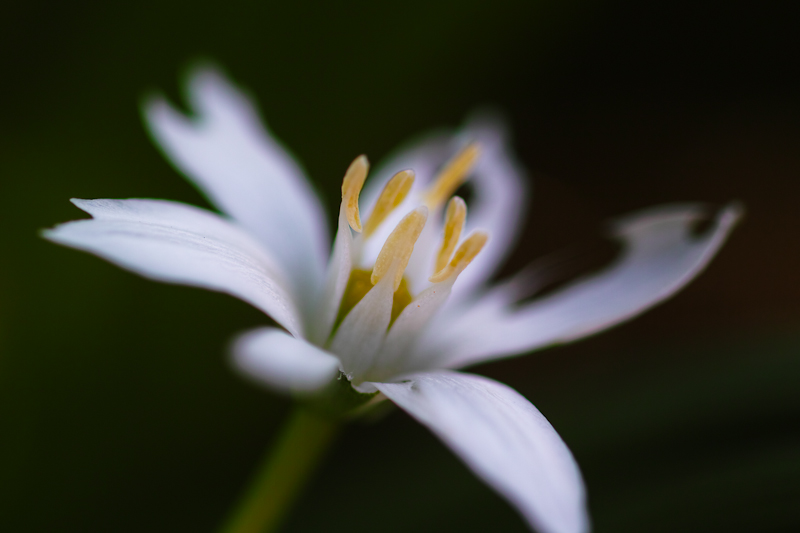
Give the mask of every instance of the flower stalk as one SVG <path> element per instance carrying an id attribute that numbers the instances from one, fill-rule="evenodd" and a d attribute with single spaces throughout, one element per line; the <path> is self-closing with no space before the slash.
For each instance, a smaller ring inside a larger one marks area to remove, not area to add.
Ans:
<path id="1" fill-rule="evenodd" d="M 221 529 L 221 533 L 268 533 L 277 531 L 286 515 L 328 448 L 338 434 L 341 424 L 337 419 L 318 414 L 301 406 L 297 406 L 287 422 L 273 449 L 267 452 L 250 485 L 246 490 L 227 522 Z"/>

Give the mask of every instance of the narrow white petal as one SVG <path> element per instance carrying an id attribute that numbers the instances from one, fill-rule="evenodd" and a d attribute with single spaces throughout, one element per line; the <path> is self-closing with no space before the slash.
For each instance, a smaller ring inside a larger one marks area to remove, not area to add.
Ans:
<path id="1" fill-rule="evenodd" d="M 325 217 L 320 204 L 298 164 L 260 122 L 254 104 L 218 72 L 208 69 L 199 69 L 191 75 L 188 86 L 188 97 L 196 116 L 189 118 L 159 97 L 154 98 L 145 106 L 145 115 L 151 131 L 157 142 L 178 169 L 187 175 L 209 198 L 213 203 L 265 243 L 272 254 L 282 262 L 297 291 L 306 291 L 310 298 L 321 282 L 328 251 L 328 237 Z"/>
<path id="2" fill-rule="evenodd" d="M 565 444 L 543 415 L 519 393 L 504 385 L 480 376 L 453 372 L 441 371 L 408 376 L 410 381 L 401 383 L 373 383 L 380 391 L 436 434 L 448 446 L 482 479 L 513 504 L 539 533 L 581 533 L 589 530 L 584 487 L 577 465 Z"/>
<path id="3" fill-rule="evenodd" d="M 340 362 L 336 357 L 302 339 L 295 338 L 280 329 L 272 328 L 261 328 L 244 333 L 235 339 L 232 346 L 233 362 L 238 369 L 255 380 L 281 392 L 311 393 L 327 386 L 339 373 Z"/>
<path id="4" fill-rule="evenodd" d="M 323 297 L 317 310 L 318 318 L 315 322 L 314 341 L 321 345 L 325 343 L 329 336 L 339 310 L 344 292 L 347 286 L 352 268 L 353 242 L 351 230 L 345 212 L 343 205 L 339 212 L 338 228 L 330 261 L 329 261 Z"/>
<path id="5" fill-rule="evenodd" d="M 443 316 L 435 331 L 436 336 L 428 335 L 425 339 L 425 349 L 436 366 L 458 367 L 582 338 L 630 319 L 674 294 L 701 272 L 720 248 L 740 215 L 740 209 L 733 204 L 722 211 L 704 235 L 692 235 L 692 227 L 705 217 L 706 208 L 699 205 L 674 205 L 659 207 L 627 217 L 615 225 L 615 235 L 625 243 L 625 252 L 615 264 L 599 274 L 582 279 L 555 293 L 517 308 L 510 299 L 499 305 L 498 295 L 511 295 L 510 291 L 489 293 L 484 301 L 479 301 L 466 314 Z"/>
<path id="6" fill-rule="evenodd" d="M 65 223 L 45 232 L 43 236 L 55 242 L 90 252 L 148 278 L 166 282 L 195 286 L 231 294 L 261 309 L 294 335 L 303 335 L 302 322 L 284 274 L 260 244 L 234 225 L 213 213 L 181 203 L 156 200 L 72 200 L 79 207 L 95 218 Z"/>
<path id="7" fill-rule="evenodd" d="M 387 381 L 396 376 L 427 367 L 427 361 L 419 361 L 415 356 L 415 345 L 420 333 L 430 322 L 432 318 L 450 296 L 455 277 L 442 282 L 434 284 L 425 290 L 410 303 L 400 314 L 392 325 L 372 366 L 366 374 L 364 379 L 371 381 Z"/>
<path id="8" fill-rule="evenodd" d="M 441 207 L 431 213 L 425 226 L 417 241 L 415 248 L 404 274 L 409 284 L 410 291 L 414 294 L 421 292 L 431 285 L 428 280 L 435 270 L 435 263 L 442 237 L 443 230 L 442 215 L 443 208 Z"/>
<path id="9" fill-rule="evenodd" d="M 480 116 L 468 122 L 460 135 L 467 140 L 477 141 L 482 150 L 470 179 L 473 190 L 464 235 L 476 230 L 486 231 L 491 236 L 485 247 L 458 279 L 450 305 L 455 305 L 481 287 L 496 271 L 508 256 L 524 223 L 524 215 L 529 195 L 524 169 L 512 154 L 506 126 L 498 117 Z"/>
<path id="10" fill-rule="evenodd" d="M 359 384 L 363 379 L 363 375 L 372 365 L 374 358 L 384 339 L 391 316 L 394 287 L 394 270 L 391 270 L 365 295 L 347 315 L 338 328 L 329 349 L 340 358 L 343 364 L 344 371 L 355 384 Z"/>

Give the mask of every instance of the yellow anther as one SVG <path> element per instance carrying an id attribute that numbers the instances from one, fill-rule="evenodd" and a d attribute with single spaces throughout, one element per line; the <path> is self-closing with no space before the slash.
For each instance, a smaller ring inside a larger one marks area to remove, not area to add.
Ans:
<path id="1" fill-rule="evenodd" d="M 371 283 L 376 284 L 395 266 L 394 292 L 399 288 L 404 272 L 414 248 L 415 243 L 423 229 L 429 212 L 426 207 L 422 206 L 408 213 L 398 224 L 386 240 L 376 260 L 371 277 Z"/>
<path id="2" fill-rule="evenodd" d="M 462 150 L 445 165 L 428 190 L 425 195 L 425 202 L 429 207 L 434 208 L 444 203 L 456 190 L 464 181 L 476 160 L 479 155 L 480 149 L 477 143 L 471 143 Z"/>
<path id="3" fill-rule="evenodd" d="M 364 236 L 367 237 L 373 233 L 393 210 L 399 206 L 406 197 L 413 184 L 415 175 L 413 170 L 403 170 L 394 175 L 387 183 L 380 195 L 364 227 Z"/>
<path id="4" fill-rule="evenodd" d="M 460 274 L 472 260 L 476 257 L 488 240 L 488 233 L 478 231 L 473 233 L 461 244 L 448 265 L 429 278 L 430 282 L 437 283 L 445 280 L 454 275 Z"/>
<path id="5" fill-rule="evenodd" d="M 365 155 L 360 155 L 349 166 L 344 177 L 342 185 L 342 200 L 348 222 L 351 228 L 357 232 L 362 232 L 362 227 L 359 212 L 358 202 L 360 193 L 368 173 L 369 167 L 369 163 Z"/>
<path id="6" fill-rule="evenodd" d="M 434 272 L 438 272 L 447 266 L 459 240 L 465 222 L 467 209 L 464 200 L 459 197 L 455 196 L 448 203 L 446 211 L 443 241 L 436 260 Z"/>

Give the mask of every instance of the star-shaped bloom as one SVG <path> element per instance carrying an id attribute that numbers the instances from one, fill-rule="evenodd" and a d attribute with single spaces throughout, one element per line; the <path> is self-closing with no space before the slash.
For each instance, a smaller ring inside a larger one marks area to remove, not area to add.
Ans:
<path id="1" fill-rule="evenodd" d="M 527 399 L 503 384 L 455 369 L 582 338 L 631 318 L 676 292 L 703 269 L 723 243 L 739 214 L 735 205 L 721 210 L 701 236 L 693 229 L 707 214 L 707 207 L 691 204 L 658 207 L 617 221 L 612 229 L 625 248 L 613 265 L 541 298 L 519 303 L 532 276 L 526 271 L 497 286 L 486 285 L 513 244 L 523 218 L 527 195 L 525 174 L 509 150 L 503 127 L 495 120 L 474 119 L 455 132 L 441 132 L 407 146 L 374 172 L 363 190 L 369 167 L 366 157 L 357 157 L 346 171 L 335 239 L 331 250 L 325 213 L 299 165 L 260 121 L 252 101 L 217 72 L 205 68 L 192 74 L 187 91 L 195 116 L 188 117 L 159 97 L 146 104 L 146 120 L 161 149 L 223 214 L 165 200 L 72 200 L 94 218 L 64 223 L 45 233 L 50 240 L 95 254 L 147 278 L 229 293 L 262 310 L 281 327 L 262 327 L 239 336 L 232 345 L 236 365 L 248 375 L 272 387 L 310 400 L 333 397 L 326 392 L 344 386 L 357 396 L 388 398 L 430 429 L 481 478 L 514 505 L 532 527 L 543 533 L 579 533 L 589 530 L 583 481 L 571 453 L 548 421 Z M 453 193 L 468 179 L 473 192 L 469 207 Z"/>

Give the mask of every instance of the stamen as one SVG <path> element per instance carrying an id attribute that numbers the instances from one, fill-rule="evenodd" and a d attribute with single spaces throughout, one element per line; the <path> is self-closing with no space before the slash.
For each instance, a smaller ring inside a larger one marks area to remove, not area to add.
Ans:
<path id="1" fill-rule="evenodd" d="M 409 192 L 415 178 L 415 174 L 413 170 L 403 170 L 394 175 L 387 183 L 380 195 L 364 227 L 364 236 L 367 237 L 373 233 L 393 210 L 401 204 Z"/>
<path id="2" fill-rule="evenodd" d="M 437 257 L 434 272 L 439 272 L 447 265 L 460 238 L 466 218 L 466 204 L 460 197 L 454 196 L 448 203 L 446 211 L 443 242 Z"/>
<path id="3" fill-rule="evenodd" d="M 415 243 L 421 233 L 427 219 L 428 211 L 426 207 L 422 206 L 408 213 L 398 224 L 386 240 L 376 260 L 371 277 L 371 282 L 376 285 L 397 262 L 394 283 L 394 292 L 400 285 L 404 272 L 414 248 Z"/>
<path id="4" fill-rule="evenodd" d="M 425 195 L 425 202 L 429 207 L 434 208 L 444 203 L 456 190 L 464 181 L 480 153 L 480 149 L 477 143 L 471 143 L 449 161 L 441 171 L 428 190 Z"/>
<path id="5" fill-rule="evenodd" d="M 472 260 L 476 257 L 488 240 L 488 233 L 478 231 L 472 234 L 461 244 L 448 265 L 444 268 L 429 278 L 430 282 L 437 283 L 445 280 L 454 275 L 460 274 Z"/>
<path id="6" fill-rule="evenodd" d="M 351 228 L 355 231 L 360 233 L 362 230 L 358 204 L 359 196 L 367 175 L 369 168 L 369 163 L 365 155 L 360 155 L 349 166 L 344 177 L 342 185 L 342 200 L 348 222 Z"/>

